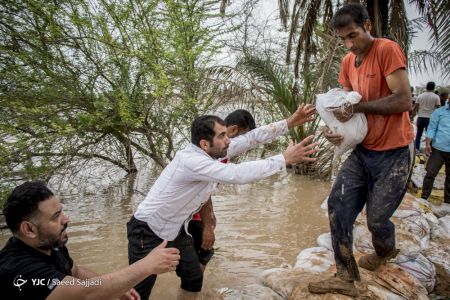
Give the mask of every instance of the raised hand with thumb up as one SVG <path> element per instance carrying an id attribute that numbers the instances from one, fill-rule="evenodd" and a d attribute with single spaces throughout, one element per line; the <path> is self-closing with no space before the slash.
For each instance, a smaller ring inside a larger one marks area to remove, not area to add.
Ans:
<path id="1" fill-rule="evenodd" d="M 165 239 L 161 244 L 151 251 L 145 258 L 148 267 L 152 269 L 152 274 L 159 274 L 176 270 L 176 267 L 179 263 L 180 255 L 178 249 L 174 248 L 166 248 L 168 242 Z"/>

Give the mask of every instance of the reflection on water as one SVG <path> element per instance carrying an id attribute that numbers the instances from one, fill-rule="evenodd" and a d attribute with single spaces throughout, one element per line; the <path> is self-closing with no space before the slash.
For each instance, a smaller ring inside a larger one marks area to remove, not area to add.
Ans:
<path id="1" fill-rule="evenodd" d="M 237 287 L 258 282 L 259 274 L 266 269 L 276 267 L 286 263 L 293 265 L 300 249 L 315 245 L 315 239 L 321 233 L 328 231 L 328 221 L 319 207 L 321 202 L 329 191 L 329 183 L 322 182 L 286 173 L 256 183 L 240 186 L 222 185 L 212 198 L 217 219 L 216 240 L 216 253 L 206 270 L 203 294 L 205 299 L 213 299 L 216 289 L 224 287 Z M 77 195 L 79 188 L 59 195 L 64 205 L 65 212 L 72 218 L 68 228 L 69 240 L 68 245 L 70 253 L 76 262 L 99 273 L 111 272 L 127 265 L 127 254 L 126 223 L 152 183 L 148 176 L 141 175 L 136 178 L 125 179 L 112 186 L 99 188 L 95 192 L 91 190 Z M 175 299 L 179 284 L 179 280 L 174 273 L 161 275 L 158 279 L 152 294 L 152 299 Z M 2 248 L 10 233 L 3 232 L 0 237 L 0 244 Z"/>

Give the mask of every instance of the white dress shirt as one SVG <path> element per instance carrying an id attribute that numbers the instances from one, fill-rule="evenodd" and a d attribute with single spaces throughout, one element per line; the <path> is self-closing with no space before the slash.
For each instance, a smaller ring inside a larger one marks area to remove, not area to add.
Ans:
<path id="1" fill-rule="evenodd" d="M 238 164 L 229 163 L 225 164 L 211 157 L 195 144 L 190 144 L 182 150 L 177 152 L 174 158 L 162 172 L 145 198 L 139 205 L 134 215 L 136 219 L 146 222 L 154 233 L 161 238 L 171 241 L 175 239 L 184 224 L 186 232 L 188 223 L 194 213 L 198 212 L 210 196 L 219 183 L 245 184 L 268 177 L 287 168 L 282 154 L 276 155 L 263 160 L 245 162 Z M 230 158 L 245 152 L 288 132 L 287 121 L 283 120 L 269 125 L 259 127 L 245 134 L 232 139 L 229 145 L 226 158 Z"/>

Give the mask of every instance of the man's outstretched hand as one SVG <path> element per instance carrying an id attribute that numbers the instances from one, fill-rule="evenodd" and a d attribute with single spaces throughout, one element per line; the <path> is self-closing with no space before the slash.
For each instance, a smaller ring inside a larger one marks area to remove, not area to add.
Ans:
<path id="1" fill-rule="evenodd" d="M 319 151 L 318 143 L 311 143 L 314 137 L 315 136 L 311 135 L 302 140 L 300 143 L 293 145 L 295 144 L 291 141 L 288 147 L 283 153 L 284 159 L 285 157 L 286 164 L 294 164 L 300 162 L 312 162 L 316 160 L 316 158 L 308 157 L 311 155 Z"/>
<path id="2" fill-rule="evenodd" d="M 304 123 L 309 122 L 315 120 L 314 115 L 316 111 L 315 106 L 311 104 L 307 104 L 301 103 L 303 104 L 300 104 L 297 110 L 287 119 L 288 127 L 289 129 L 294 127 L 297 126 L 303 125 Z"/>

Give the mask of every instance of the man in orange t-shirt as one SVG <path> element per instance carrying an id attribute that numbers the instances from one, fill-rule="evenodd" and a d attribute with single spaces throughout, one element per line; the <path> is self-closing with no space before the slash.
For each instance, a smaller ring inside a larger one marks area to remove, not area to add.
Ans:
<path id="1" fill-rule="evenodd" d="M 362 100 L 359 104 L 345 106 L 345 108 L 334 113 L 339 121 L 346 122 L 356 113 L 365 113 L 368 123 L 368 132 L 363 142 L 355 148 L 340 170 L 328 199 L 328 209 L 333 247 L 337 271 L 335 276 L 309 285 L 309 291 L 313 293 L 339 293 L 356 297 L 358 293 L 353 281 L 360 281 L 359 270 L 353 255 L 352 242 L 352 229 L 357 216 L 366 204 L 368 228 L 372 234 L 372 240 L 375 253 L 364 256 L 358 262 L 359 266 L 374 271 L 389 259 L 395 257 L 399 251 L 395 248 L 395 228 L 393 223 L 389 220 L 403 199 L 411 171 L 413 158 L 413 133 L 408 113 L 411 109 L 411 93 L 406 68 L 406 59 L 398 44 L 390 40 L 379 38 L 374 38 L 370 35 L 371 25 L 366 8 L 360 4 L 349 4 L 338 10 L 332 21 L 332 28 L 350 51 L 343 59 L 338 81 L 348 91 L 353 90 L 362 95 Z M 324 134 L 331 143 L 338 144 L 342 141 L 342 137 L 325 128 Z"/>

